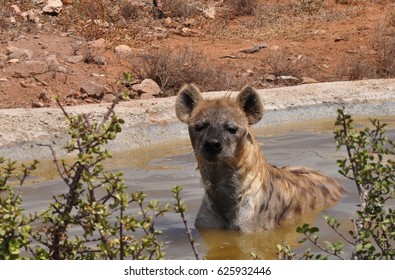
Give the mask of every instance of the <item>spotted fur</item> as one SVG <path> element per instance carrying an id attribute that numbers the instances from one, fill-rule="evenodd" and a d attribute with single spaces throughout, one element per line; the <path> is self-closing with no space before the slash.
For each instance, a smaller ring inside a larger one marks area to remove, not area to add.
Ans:
<path id="1" fill-rule="evenodd" d="M 235 100 L 229 96 L 216 99 L 203 99 L 198 88 L 191 84 L 183 87 L 178 94 L 176 102 L 176 113 L 179 119 L 188 124 L 191 143 L 197 160 L 205 193 L 194 225 L 199 228 L 223 228 L 236 229 L 247 232 L 267 230 L 273 228 L 285 220 L 295 218 L 312 211 L 319 211 L 334 205 L 341 196 L 344 191 L 337 181 L 317 171 L 304 167 L 290 167 L 278 168 L 267 163 L 263 155 L 259 144 L 251 131 L 250 126 L 260 121 L 264 113 L 263 105 L 259 96 L 254 89 L 248 86 L 242 89 Z"/>

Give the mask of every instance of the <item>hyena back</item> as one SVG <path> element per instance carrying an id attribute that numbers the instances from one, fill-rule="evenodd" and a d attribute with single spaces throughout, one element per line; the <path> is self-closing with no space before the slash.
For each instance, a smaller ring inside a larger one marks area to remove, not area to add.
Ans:
<path id="1" fill-rule="evenodd" d="M 297 217 L 312 211 L 319 211 L 334 205 L 345 190 L 333 179 L 319 172 L 303 167 L 286 167 L 280 169 L 267 163 L 263 155 L 259 144 L 251 132 L 250 126 L 260 121 L 264 113 L 263 105 L 259 96 L 253 88 L 247 86 L 239 93 L 236 99 L 226 97 L 215 99 L 203 99 L 197 87 L 193 85 L 186 85 L 179 92 L 176 102 L 176 113 L 179 119 L 188 124 L 191 143 L 194 150 L 205 191 L 204 197 L 198 212 L 195 223 L 196 228 L 225 228 L 242 230 L 246 232 L 266 230 L 271 229 L 285 220 Z"/>

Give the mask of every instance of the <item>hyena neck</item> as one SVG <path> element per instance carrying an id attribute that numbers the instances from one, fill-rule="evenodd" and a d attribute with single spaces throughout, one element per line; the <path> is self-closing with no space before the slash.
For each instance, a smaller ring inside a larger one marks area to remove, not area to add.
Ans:
<path id="1" fill-rule="evenodd" d="M 241 145 L 239 155 L 234 159 L 216 164 L 210 164 L 199 162 L 199 168 L 206 193 L 213 204 L 217 206 L 217 211 L 221 213 L 224 217 L 231 220 L 232 216 L 236 215 L 243 203 L 242 198 L 251 195 L 259 191 L 258 184 L 253 183 L 265 181 L 267 175 L 265 166 L 266 162 L 261 151 L 259 144 L 255 138 Z"/>

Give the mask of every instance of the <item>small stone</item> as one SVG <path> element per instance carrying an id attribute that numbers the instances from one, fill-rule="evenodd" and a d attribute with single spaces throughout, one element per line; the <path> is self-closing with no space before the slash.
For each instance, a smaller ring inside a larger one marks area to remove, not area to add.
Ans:
<path id="1" fill-rule="evenodd" d="M 4 72 L 9 73 L 12 77 L 17 78 L 26 78 L 30 76 L 44 73 L 47 69 L 47 65 L 45 62 L 38 60 L 28 60 L 30 61 L 26 61 L 19 63 L 11 65 L 4 70 Z"/>
<path id="2" fill-rule="evenodd" d="M 270 74 L 266 76 L 265 79 L 266 81 L 271 82 L 275 81 L 276 80 L 276 76 L 272 74 Z"/>
<path id="3" fill-rule="evenodd" d="M 171 18 L 169 17 L 167 17 L 164 21 L 165 26 L 171 26 L 173 22 Z"/>
<path id="4" fill-rule="evenodd" d="M 95 64 L 102 65 L 106 65 L 107 63 L 107 58 L 102 56 L 96 56 L 98 57 L 94 57 L 93 60 Z"/>
<path id="5" fill-rule="evenodd" d="M 24 88 L 28 88 L 28 84 L 27 86 L 26 81 L 20 81 L 20 85 Z"/>
<path id="6" fill-rule="evenodd" d="M 291 76 L 287 75 L 289 76 L 284 75 L 282 76 L 280 76 L 279 79 L 283 80 L 287 80 L 292 81 L 299 82 L 299 79 L 295 77 Z"/>
<path id="7" fill-rule="evenodd" d="M 105 46 L 106 40 L 103 38 L 102 38 L 95 40 L 87 42 L 89 43 L 87 44 L 95 49 L 98 49 L 106 47 Z"/>
<path id="8" fill-rule="evenodd" d="M 376 55 L 379 53 L 377 51 L 373 50 L 369 50 L 367 53 L 370 55 Z"/>
<path id="9" fill-rule="evenodd" d="M 191 18 L 189 19 L 187 19 L 183 24 L 187 27 L 192 27 L 196 25 L 197 23 L 195 19 Z"/>
<path id="10" fill-rule="evenodd" d="M 181 29 L 182 33 L 186 34 L 190 34 L 191 33 L 191 29 L 186 27 L 185 27 Z"/>
<path id="11" fill-rule="evenodd" d="M 33 56 L 33 52 L 30 50 L 21 48 L 20 50 L 19 48 L 14 50 L 9 54 L 9 59 L 19 59 L 19 60 L 24 58 L 27 59 L 31 59 Z"/>
<path id="12" fill-rule="evenodd" d="M 42 9 L 43 13 L 48 14 L 54 14 L 56 15 L 60 13 L 62 9 L 63 5 L 62 1 L 60 0 L 48 0 L 48 1 L 47 5 Z"/>
<path id="13" fill-rule="evenodd" d="M 140 84 L 136 84 L 132 86 L 132 89 L 139 93 L 141 96 L 144 92 L 146 95 L 144 96 L 147 100 L 148 98 L 152 98 L 155 96 L 160 94 L 161 92 L 161 90 L 159 86 L 156 82 L 151 79 L 144 79 Z"/>
<path id="14" fill-rule="evenodd" d="M 132 55 L 132 50 L 129 46 L 125 45 L 120 45 L 116 47 L 115 48 L 115 54 L 119 57 L 126 57 Z"/>
<path id="15" fill-rule="evenodd" d="M 314 79 L 309 77 L 302 77 L 301 79 L 301 83 L 304 84 L 318 83 L 316 82 L 318 81 Z"/>
<path id="16" fill-rule="evenodd" d="M 95 82 L 89 81 L 87 82 L 86 82 L 81 86 L 80 90 L 82 93 L 86 93 L 88 96 L 96 99 L 100 99 L 103 97 L 105 90 L 104 86 L 101 85 Z"/>
<path id="17" fill-rule="evenodd" d="M 37 101 L 33 101 L 35 102 L 32 102 L 32 108 L 42 108 L 46 106 L 41 102 Z"/>
<path id="18" fill-rule="evenodd" d="M 80 62 L 84 59 L 84 56 L 82 55 L 77 55 L 69 57 L 68 56 L 67 60 L 69 63 L 73 63 L 74 64 Z"/>
<path id="19" fill-rule="evenodd" d="M 39 97 L 39 101 L 40 100 L 47 103 L 52 101 L 52 97 L 53 93 L 52 92 L 48 90 L 44 90 L 44 91 L 40 93 Z"/>
<path id="20" fill-rule="evenodd" d="M 41 11 L 36 9 L 32 9 L 24 12 L 22 12 L 21 16 L 23 17 L 25 21 L 29 21 L 34 22 L 37 24 L 38 24 L 40 20 L 39 19 L 38 15 L 41 14 Z"/>
<path id="21" fill-rule="evenodd" d="M 103 102 L 109 103 L 113 102 L 116 98 L 117 97 L 113 94 L 105 94 L 102 99 Z"/>
<path id="22" fill-rule="evenodd" d="M 19 7 L 17 6 L 19 5 L 11 5 L 11 8 L 16 15 L 21 15 L 21 11 Z"/>

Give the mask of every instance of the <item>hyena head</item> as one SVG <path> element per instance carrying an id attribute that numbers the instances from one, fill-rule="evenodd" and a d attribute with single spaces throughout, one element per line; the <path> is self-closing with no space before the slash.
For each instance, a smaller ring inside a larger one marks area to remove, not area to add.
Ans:
<path id="1" fill-rule="evenodd" d="M 253 142 L 249 126 L 258 122 L 262 118 L 264 109 L 260 98 L 256 91 L 251 87 L 247 86 L 241 90 L 236 99 L 226 97 L 215 99 L 203 99 L 198 88 L 191 84 L 183 87 L 178 94 L 176 102 L 176 113 L 178 118 L 182 121 L 188 124 L 191 143 L 198 161 L 215 164 L 238 158 L 238 153 L 242 152 L 245 141 Z"/>

